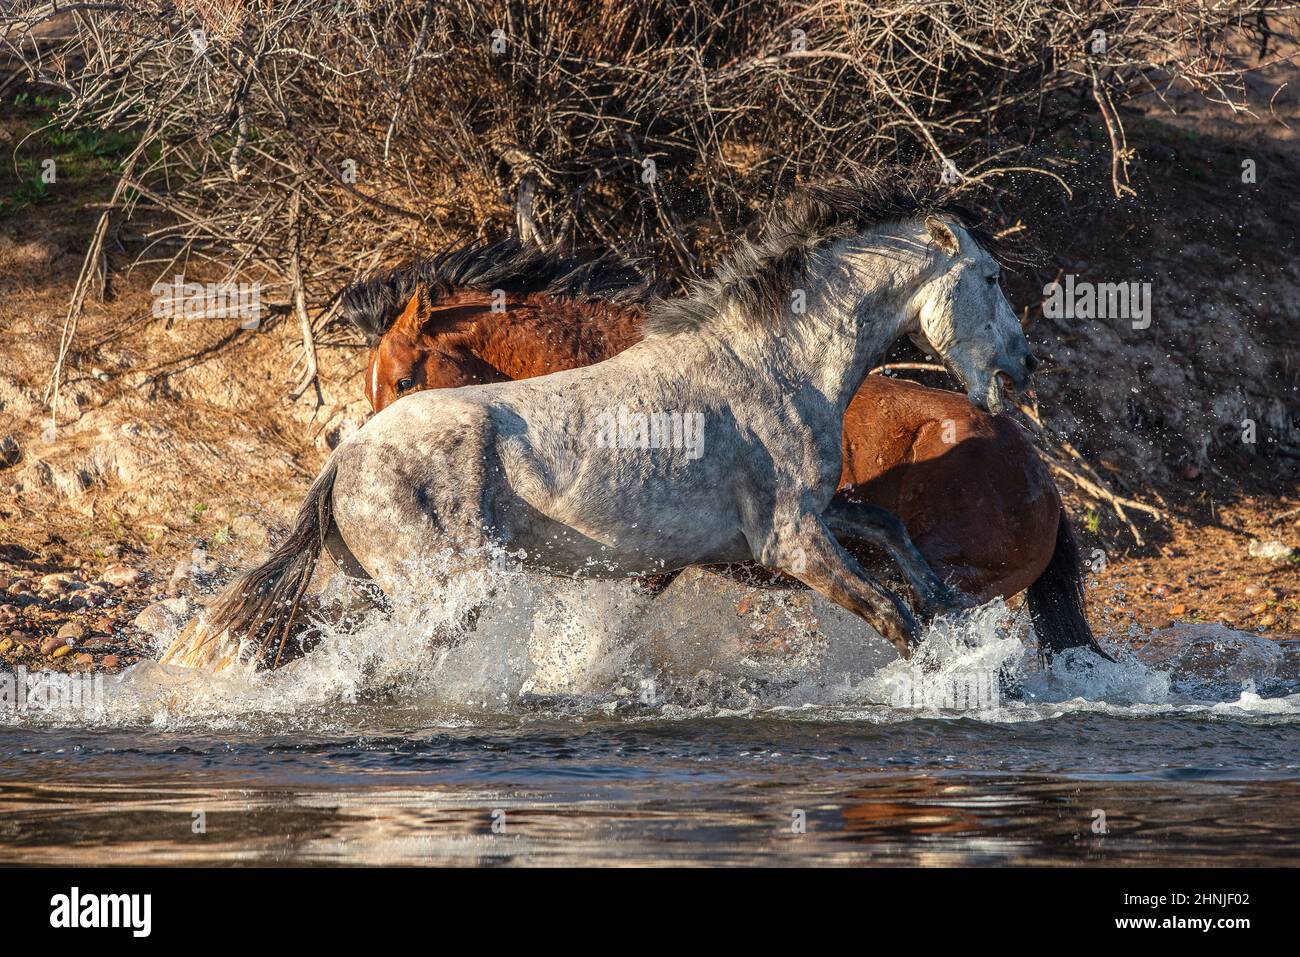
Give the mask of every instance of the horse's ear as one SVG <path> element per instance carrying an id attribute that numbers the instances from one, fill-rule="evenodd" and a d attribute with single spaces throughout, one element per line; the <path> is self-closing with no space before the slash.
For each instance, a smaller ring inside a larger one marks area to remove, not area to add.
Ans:
<path id="1" fill-rule="evenodd" d="M 941 250 L 949 256 L 956 256 L 960 247 L 958 238 L 950 226 L 938 217 L 931 216 L 926 218 L 925 225 L 931 241 Z"/>
<path id="2" fill-rule="evenodd" d="M 429 316 L 430 309 L 427 294 L 423 285 L 417 285 L 415 291 L 405 307 L 394 322 L 394 329 L 409 338 L 413 339 L 419 336 L 425 323 Z"/>

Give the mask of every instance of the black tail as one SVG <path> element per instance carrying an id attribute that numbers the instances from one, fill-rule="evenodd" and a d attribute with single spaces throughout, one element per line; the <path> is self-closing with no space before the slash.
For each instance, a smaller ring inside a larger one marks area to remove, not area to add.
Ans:
<path id="1" fill-rule="evenodd" d="M 1048 656 L 1076 647 L 1086 647 L 1107 660 L 1115 660 L 1097 644 L 1085 617 L 1084 581 L 1078 548 L 1066 512 L 1062 509 L 1058 525 L 1055 548 L 1048 566 L 1028 590 L 1027 602 L 1032 622 L 1042 652 Z"/>
<path id="2" fill-rule="evenodd" d="M 337 470 L 333 456 L 309 490 L 287 538 L 279 544 L 264 563 L 234 580 L 213 605 L 209 617 L 210 634 L 217 635 L 228 628 L 233 638 L 257 641 L 253 658 L 263 665 L 272 645 L 277 648 L 272 667 L 278 666 L 302 599 L 310 583 L 332 522 L 332 496 Z"/>

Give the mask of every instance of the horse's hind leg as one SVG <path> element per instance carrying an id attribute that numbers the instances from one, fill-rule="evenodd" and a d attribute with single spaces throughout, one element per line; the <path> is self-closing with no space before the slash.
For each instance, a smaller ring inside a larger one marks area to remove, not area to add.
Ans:
<path id="1" fill-rule="evenodd" d="M 340 609 L 342 619 L 374 610 L 385 612 L 390 610 L 389 602 L 383 592 L 348 548 L 337 528 L 332 526 L 325 539 L 324 550 L 334 562 L 339 573 L 347 579 L 349 587 L 346 599 Z"/>
<path id="2" fill-rule="evenodd" d="M 935 615 L 971 607 L 972 601 L 942 581 L 912 541 L 903 523 L 892 513 L 875 505 L 844 501 L 838 498 L 833 500 L 821 517 L 836 536 L 868 542 L 886 551 L 901 571 L 920 602 L 923 616 L 928 619 Z"/>
<path id="3" fill-rule="evenodd" d="M 827 598 L 861 617 L 896 647 L 902 657 L 909 658 L 921 634 L 913 615 L 899 597 L 865 572 L 857 562 L 837 541 L 829 529 L 817 515 L 810 512 L 800 516 L 793 529 L 778 537 L 778 544 L 765 551 L 761 561 L 801 581 Z"/>

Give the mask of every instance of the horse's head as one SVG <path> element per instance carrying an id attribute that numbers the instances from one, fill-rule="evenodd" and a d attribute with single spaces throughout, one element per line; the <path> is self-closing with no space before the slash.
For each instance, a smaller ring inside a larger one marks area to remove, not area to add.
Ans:
<path id="1" fill-rule="evenodd" d="M 479 356 L 473 348 L 477 323 L 490 309 L 489 303 L 480 297 L 471 297 L 473 301 L 455 301 L 433 305 L 422 287 L 417 287 L 403 311 L 372 347 L 366 376 L 365 393 L 374 411 L 378 412 L 402 396 L 427 389 L 449 388 L 502 381 L 509 378 Z"/>
<path id="2" fill-rule="evenodd" d="M 1005 379 L 1018 393 L 1027 390 L 1038 361 L 1032 354 L 1020 324 L 1001 289 L 998 263 L 967 230 L 950 216 L 927 216 L 923 226 L 932 254 L 932 265 L 908 307 L 907 332 L 919 347 L 938 354 L 961 381 L 971 402 L 980 408 L 996 412 L 1002 409 L 1001 379 Z"/>

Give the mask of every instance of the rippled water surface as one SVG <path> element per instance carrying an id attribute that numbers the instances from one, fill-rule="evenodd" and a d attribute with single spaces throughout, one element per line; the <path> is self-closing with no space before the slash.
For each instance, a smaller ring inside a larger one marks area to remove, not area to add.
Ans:
<path id="1" fill-rule="evenodd" d="M 595 863 L 1090 864 L 1295 864 L 1300 796 L 1300 680 L 1290 647 L 1229 632 L 1200 631 L 1147 645 L 1114 665 L 1067 656 L 1045 669 L 1026 651 L 1007 610 L 995 604 L 929 637 L 930 652 L 909 665 L 827 608 L 774 599 L 740 617 L 728 603 L 649 609 L 612 587 L 604 592 L 526 589 L 469 640 L 431 655 L 419 629 L 381 621 L 329 637 L 307 660 L 274 675 L 208 677 L 147 664 L 105 685 L 103 700 L 89 711 L 9 715 L 0 724 L 0 861 L 7 863 L 176 863 L 591 864 Z M 958 705 L 899 690 L 948 688 L 971 674 L 1001 676 Z"/>

